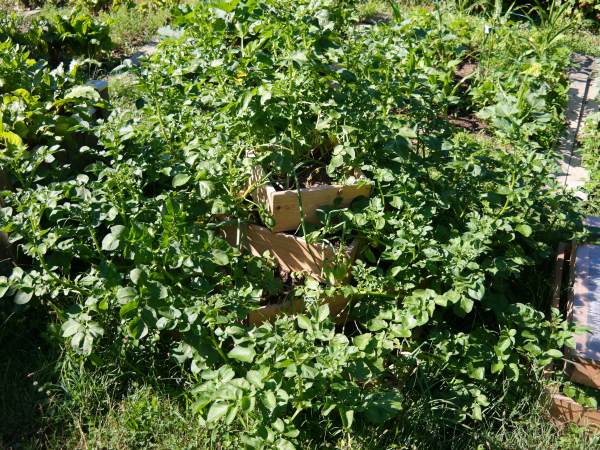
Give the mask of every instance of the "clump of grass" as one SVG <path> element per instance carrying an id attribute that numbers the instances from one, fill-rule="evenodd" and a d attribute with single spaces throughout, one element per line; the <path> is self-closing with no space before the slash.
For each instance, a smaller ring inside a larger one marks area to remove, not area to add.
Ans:
<path id="1" fill-rule="evenodd" d="M 357 12 L 360 20 L 364 22 L 375 22 L 391 18 L 391 9 L 388 1 L 382 0 L 368 0 L 361 3 L 357 6 Z"/>
<path id="2" fill-rule="evenodd" d="M 87 434 L 80 437 L 79 445 L 83 444 L 83 448 L 109 448 L 113 449 L 140 448 L 175 448 L 179 449 L 214 448 L 210 435 L 205 428 L 200 425 L 192 413 L 186 407 L 167 395 L 158 393 L 148 386 L 141 386 L 120 402 L 112 405 L 108 413 L 103 417 L 91 428 Z"/>
<path id="3" fill-rule="evenodd" d="M 44 335 L 48 330 L 43 311 L 29 311 L 15 310 L 0 304 L 0 387 L 0 448 L 10 448 L 24 441 L 36 440 L 41 429 L 46 406 L 49 400 L 46 384 L 52 377 L 56 361 L 59 357 L 60 351 L 45 340 Z"/>
<path id="4" fill-rule="evenodd" d="M 600 57 L 600 35 L 584 29 L 575 29 L 577 30 L 565 34 L 565 35 L 562 39 L 563 43 L 567 46 L 574 52 L 597 57 Z"/>
<path id="5" fill-rule="evenodd" d="M 138 8 L 128 8 L 125 6 L 99 13 L 99 18 L 109 24 L 111 28 L 111 38 L 117 49 L 117 53 L 127 54 L 131 53 L 136 48 L 153 39 L 156 34 L 158 29 L 166 24 L 170 17 L 170 11 L 167 9 L 153 9 L 145 10 L 142 14 Z"/>

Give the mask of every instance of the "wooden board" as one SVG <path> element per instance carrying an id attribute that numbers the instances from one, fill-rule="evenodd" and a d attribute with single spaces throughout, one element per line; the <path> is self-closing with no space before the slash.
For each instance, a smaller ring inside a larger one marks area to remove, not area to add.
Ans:
<path id="1" fill-rule="evenodd" d="M 263 306 L 249 313 L 248 318 L 249 324 L 258 325 L 266 321 L 273 321 L 279 316 L 287 314 L 296 314 L 304 311 L 305 305 L 303 299 L 295 299 L 295 300 L 283 303 Z M 322 302 L 329 305 L 330 311 L 330 315 L 334 321 L 340 323 L 346 319 L 346 308 L 349 302 L 348 298 L 338 295 Z"/>
<path id="2" fill-rule="evenodd" d="M 252 185 L 256 185 L 256 189 L 253 195 L 255 201 L 260 202 L 273 217 L 275 223 L 271 228 L 273 232 L 297 230 L 300 225 L 303 212 L 305 222 L 314 223 L 318 222 L 318 215 L 317 210 L 325 206 L 337 205 L 341 207 L 348 207 L 354 199 L 361 196 L 369 197 L 371 192 L 371 185 L 363 180 L 351 185 L 325 185 L 295 190 L 289 190 L 277 191 L 271 184 L 267 182 L 264 170 L 259 166 L 254 166 L 250 181 Z"/>
<path id="3" fill-rule="evenodd" d="M 554 272 L 552 292 L 552 298 L 551 305 L 553 308 L 560 309 L 560 301 L 562 293 L 562 282 L 566 257 L 568 246 L 568 244 L 564 242 L 560 242 L 558 248 L 557 255 L 555 263 Z"/>
<path id="4" fill-rule="evenodd" d="M 554 420 L 562 424 L 572 423 L 581 426 L 587 426 L 600 427 L 600 411 L 595 409 L 586 408 L 580 405 L 570 398 L 559 393 L 556 393 L 551 396 L 550 413 Z"/>
<path id="5" fill-rule="evenodd" d="M 289 272 L 300 272 L 312 276 L 322 282 L 324 278 L 324 271 L 335 262 L 338 251 L 334 246 L 322 244 L 308 244 L 303 238 L 283 233 L 275 233 L 268 229 L 257 225 L 249 225 L 243 229 L 229 227 L 224 229 L 225 237 L 231 245 L 241 246 L 247 249 L 256 256 L 261 256 L 268 252 L 282 269 Z M 342 263 L 350 265 L 356 256 L 358 248 L 356 240 L 342 252 Z"/>
<path id="6" fill-rule="evenodd" d="M 572 355 L 565 361 L 565 371 L 571 381 L 580 384 L 595 388 L 600 388 L 600 365 L 598 362 L 582 359 Z"/>

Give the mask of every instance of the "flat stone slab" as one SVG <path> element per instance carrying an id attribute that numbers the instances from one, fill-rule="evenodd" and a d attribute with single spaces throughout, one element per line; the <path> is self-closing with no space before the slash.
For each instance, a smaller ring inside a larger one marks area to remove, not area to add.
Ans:
<path id="1" fill-rule="evenodd" d="M 138 48 L 136 52 L 132 54 L 129 58 L 132 64 L 136 66 L 140 65 L 141 59 L 145 57 L 150 56 L 156 52 L 159 40 L 155 39 Z"/>
<path id="2" fill-rule="evenodd" d="M 600 217 L 598 216 L 587 216 L 584 220 L 583 225 L 590 231 L 593 236 L 598 235 L 600 236 Z"/>
<path id="3" fill-rule="evenodd" d="M 596 388 L 600 388 L 600 245 L 584 244 L 576 247 L 573 281 L 572 296 L 569 313 L 570 320 L 578 325 L 587 327 L 589 332 L 575 336 L 576 348 L 568 351 L 567 372 L 572 381 Z M 598 218 L 592 218 L 588 222 L 595 223 Z"/>
<path id="4" fill-rule="evenodd" d="M 580 198 L 586 200 L 586 195 L 581 188 L 587 183 L 589 175 L 587 170 L 582 165 L 581 154 L 577 145 L 577 137 L 584 123 L 585 117 L 598 109 L 598 104 L 593 101 L 597 96 L 599 87 L 598 80 L 593 78 L 598 63 L 594 58 L 583 55 L 575 54 L 571 57 L 575 67 L 569 71 L 570 86 L 568 93 L 568 105 L 566 115 L 568 127 L 565 136 L 561 139 L 558 151 L 561 157 L 558 179 L 562 184 L 575 190 Z"/>

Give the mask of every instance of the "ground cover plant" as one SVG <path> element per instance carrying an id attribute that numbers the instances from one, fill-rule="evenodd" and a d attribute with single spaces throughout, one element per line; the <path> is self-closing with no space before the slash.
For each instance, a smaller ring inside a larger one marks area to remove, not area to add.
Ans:
<path id="1" fill-rule="evenodd" d="M 42 9 L 25 12 L 13 5 L 7 6 L 0 5 L 0 16 L 2 16 L 2 39 L 9 37 L 14 41 L 27 47 L 35 58 L 46 59 L 52 65 L 80 57 L 93 58 L 102 62 L 102 72 L 89 74 L 98 77 L 103 76 L 123 59 L 135 53 L 139 47 L 157 38 L 158 30 L 168 25 L 171 15 L 171 9 L 187 2 L 153 1 L 149 2 L 112 2 L 101 7 L 95 7 L 89 2 L 46 2 L 39 5 Z"/>
<path id="2" fill-rule="evenodd" d="M 42 342 L 59 354 L 60 384 L 48 369 L 35 371 L 47 388 L 40 393 L 54 413 L 41 420 L 53 434 L 61 420 L 75 421 L 100 445 L 156 444 L 157 435 L 143 424 L 160 416 L 157 401 L 170 405 L 163 418 L 166 430 L 183 415 L 203 432 L 175 445 L 263 448 L 346 446 L 374 447 L 423 445 L 441 448 L 490 442 L 485 428 L 497 429 L 530 391 L 544 382 L 540 371 L 572 343 L 573 329 L 546 302 L 550 288 L 547 276 L 556 244 L 581 230 L 581 209 L 574 197 L 555 182 L 557 166 L 553 149 L 559 137 L 565 104 L 567 54 L 552 23 L 518 22 L 498 13 L 491 30 L 474 29 L 472 18 L 440 8 L 404 10 L 392 3 L 389 22 L 365 23 L 352 1 L 250 1 L 201 2 L 176 9 L 173 36 L 140 68 L 119 67 L 133 78 L 126 101 L 108 104 L 77 75 L 81 62 L 52 69 L 9 38 L 0 65 L 3 97 L 1 139 L 2 167 L 10 187 L 4 191 L 0 222 L 12 245 L 14 263 L 0 279 L 2 328 L 21 330 L 31 314 Z M 302 224 L 297 233 L 314 242 L 361 242 L 353 267 L 335 265 L 322 281 L 300 277 L 293 290 L 307 305 L 306 311 L 257 326 L 247 325 L 247 314 L 270 299 L 284 296 L 289 286 L 271 258 L 253 256 L 224 238 L 224 229 L 268 222 L 268 216 L 252 198 L 251 172 L 256 163 L 292 190 L 301 187 L 307 171 L 325 173 L 329 181 L 347 182 L 359 170 L 373 185 L 373 194 L 344 208 L 335 204 L 323 209 L 321 226 Z M 125 421 L 129 434 L 111 436 L 97 419 L 66 418 L 61 401 L 81 411 L 96 402 L 110 423 Z M 349 300 L 346 319 L 334 324 L 325 299 L 341 294 Z M 122 402 L 127 418 L 115 418 L 114 402 Z M 476 134 L 460 125 L 465 118 L 477 124 Z M 60 435 L 44 445 L 65 445 Z M 98 384 L 83 377 L 96 373 Z"/>
<path id="3" fill-rule="evenodd" d="M 600 135 L 600 114 L 596 113 L 587 118 L 586 123 L 584 124 L 581 142 L 582 155 L 583 163 L 589 171 L 589 180 L 585 187 L 589 197 L 587 206 L 590 214 L 596 215 L 600 215 L 600 148 L 598 144 L 598 139 Z"/>

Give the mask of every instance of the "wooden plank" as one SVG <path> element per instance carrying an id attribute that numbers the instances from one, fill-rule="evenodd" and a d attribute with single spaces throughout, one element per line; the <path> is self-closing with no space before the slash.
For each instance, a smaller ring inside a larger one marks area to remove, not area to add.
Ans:
<path id="1" fill-rule="evenodd" d="M 560 242 L 558 248 L 557 253 L 557 257 L 555 262 L 553 283 L 552 292 L 552 298 L 551 305 L 553 308 L 560 309 L 560 302 L 562 291 L 562 282 L 564 270 L 565 261 L 568 244 L 564 242 Z"/>
<path id="2" fill-rule="evenodd" d="M 304 220 L 309 223 L 317 223 L 319 218 L 317 210 L 325 206 L 339 205 L 341 207 L 348 207 L 355 198 L 362 196 L 370 197 L 372 185 L 363 179 L 352 185 L 325 185 L 295 190 L 286 190 L 278 191 L 268 182 L 264 170 L 259 166 L 255 166 L 251 171 L 250 184 L 257 186 L 253 196 L 256 201 L 261 203 L 273 217 L 274 225 L 270 228 L 275 232 L 297 230 L 301 223 L 301 213 L 304 212 Z"/>
<path id="3" fill-rule="evenodd" d="M 269 206 L 275 221 L 273 231 L 295 230 L 301 225 L 301 218 L 300 201 L 305 221 L 309 223 L 319 223 L 318 209 L 336 204 L 340 207 L 348 207 L 354 199 L 361 196 L 369 197 L 371 192 L 371 185 L 363 182 L 355 185 L 326 185 L 296 190 L 277 191 L 271 194 Z"/>
<path id="4" fill-rule="evenodd" d="M 287 314 L 295 314 L 305 311 L 305 304 L 303 299 L 296 299 L 288 302 L 263 306 L 249 313 L 248 318 L 249 324 L 258 325 L 267 321 L 273 321 L 279 316 Z M 346 320 L 347 312 L 348 299 L 340 295 L 322 301 L 322 303 L 328 303 L 330 310 L 330 317 L 339 324 Z"/>
<path id="5" fill-rule="evenodd" d="M 575 276 L 575 266 L 577 246 L 577 243 L 574 239 L 571 243 L 569 253 L 569 270 L 567 298 L 567 303 L 565 309 L 565 317 L 567 321 L 572 321 L 573 311 L 573 288 Z"/>
<path id="6" fill-rule="evenodd" d="M 569 376 L 570 380 L 576 383 L 588 386 L 593 388 L 600 389 L 600 364 L 597 362 L 583 359 L 571 355 L 566 361 L 566 366 L 565 373 Z"/>
<path id="7" fill-rule="evenodd" d="M 256 256 L 261 256 L 267 252 L 274 258 L 279 266 L 285 271 L 305 273 L 323 282 L 325 271 L 335 263 L 339 252 L 334 246 L 322 244 L 308 244 L 305 239 L 284 233 L 275 233 L 268 229 L 257 225 L 248 225 L 246 229 L 240 230 L 235 227 L 224 228 L 225 238 L 233 245 L 240 245 L 246 248 Z M 357 242 L 355 241 L 343 250 L 341 263 L 349 266 L 356 256 L 358 248 Z"/>
<path id="8" fill-rule="evenodd" d="M 562 424 L 572 423 L 581 426 L 585 426 L 600 427 L 600 411 L 593 409 L 583 407 L 570 398 L 561 394 L 557 393 L 551 396 L 550 413 L 554 420 Z"/>

